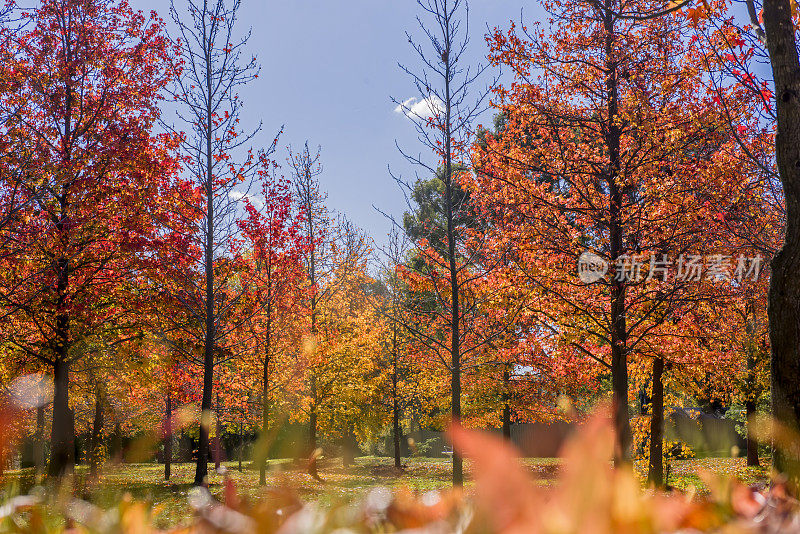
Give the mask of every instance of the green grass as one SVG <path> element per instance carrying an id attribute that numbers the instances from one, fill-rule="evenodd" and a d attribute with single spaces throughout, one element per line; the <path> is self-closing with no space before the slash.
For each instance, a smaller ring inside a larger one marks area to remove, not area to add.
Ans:
<path id="1" fill-rule="evenodd" d="M 405 469 L 396 471 L 390 458 L 368 456 L 357 458 L 354 466 L 344 470 L 340 459 L 331 459 L 320 466 L 320 474 L 324 482 L 316 481 L 306 474 L 303 467 L 286 460 L 270 460 L 266 487 L 290 487 L 305 500 L 317 500 L 324 504 L 342 501 L 362 494 L 374 486 L 406 487 L 420 493 L 450 487 L 450 458 L 418 458 L 404 459 Z M 86 469 L 82 466 L 77 469 L 74 483 L 76 494 L 105 508 L 110 507 L 126 494 L 152 504 L 155 525 L 162 528 L 186 522 L 190 519 L 191 513 L 186 500 L 193 481 L 194 463 L 173 464 L 171 481 L 163 481 L 164 465 L 151 463 L 138 464 L 107 465 L 98 484 L 89 486 L 86 482 Z M 736 476 L 749 485 L 767 481 L 768 468 L 746 468 L 744 458 L 707 458 L 670 461 L 670 484 L 680 489 L 686 489 L 693 485 L 700 495 L 707 490 L 698 474 L 703 469 L 718 474 Z M 239 473 L 236 462 L 226 462 L 225 466 L 240 495 L 252 502 L 264 497 L 264 488 L 259 486 L 259 472 L 246 462 L 243 471 Z M 558 473 L 559 459 L 522 459 L 522 463 L 540 483 L 547 485 L 554 483 Z M 27 492 L 34 484 L 32 470 L 27 469 L 5 472 L 3 478 L 9 492 Z M 223 477 L 215 472 L 210 464 L 210 492 L 222 500 Z M 470 462 L 465 460 L 466 485 L 469 489 Z"/>
<path id="2" fill-rule="evenodd" d="M 736 478 L 748 485 L 763 487 L 769 481 L 770 469 L 770 459 L 761 458 L 759 467 L 746 467 L 746 458 L 713 458 L 709 457 L 686 460 L 670 460 L 669 484 L 678 489 L 685 491 L 693 486 L 699 494 L 707 493 L 707 487 L 701 476 L 702 472 Z"/>
<path id="3" fill-rule="evenodd" d="M 305 500 L 317 500 L 324 504 L 343 501 L 364 493 L 374 486 L 407 487 L 421 493 L 450 486 L 450 459 L 404 459 L 405 470 L 396 470 L 391 459 L 376 457 L 359 457 L 353 466 L 345 470 L 338 458 L 321 464 L 320 471 L 323 482 L 316 481 L 306 474 L 304 467 L 289 460 L 270 460 L 268 467 L 266 488 L 285 487 L 290 488 Z M 138 464 L 107 465 L 96 485 L 87 485 L 87 469 L 81 465 L 76 469 L 74 487 L 77 495 L 106 508 L 117 502 L 127 493 L 136 500 L 143 500 L 153 504 L 153 513 L 156 526 L 162 528 L 187 521 L 192 515 L 187 503 L 187 495 L 192 486 L 195 465 L 189 463 L 173 464 L 169 481 L 163 480 L 164 464 L 143 463 Z M 259 471 L 247 461 L 242 472 L 238 471 L 236 462 L 224 462 L 228 477 L 233 481 L 240 496 L 252 502 L 264 497 L 264 487 L 259 486 Z M 27 493 L 34 485 L 34 472 L 30 469 L 4 472 L 3 478 L 9 493 Z M 223 476 L 216 473 L 210 463 L 209 468 L 209 490 L 223 501 Z"/>

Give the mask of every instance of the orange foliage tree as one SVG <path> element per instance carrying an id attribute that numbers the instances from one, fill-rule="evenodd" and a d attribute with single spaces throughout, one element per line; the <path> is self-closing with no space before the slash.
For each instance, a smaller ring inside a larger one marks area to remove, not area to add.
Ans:
<path id="1" fill-rule="evenodd" d="M 699 79 L 696 58 L 684 34 L 688 23 L 683 17 L 629 17 L 628 10 L 647 12 L 657 9 L 656 3 L 640 2 L 623 7 L 612 1 L 588 4 L 566 0 L 545 2 L 551 26 L 496 31 L 489 38 L 492 62 L 511 68 L 516 83 L 496 89 L 499 128 L 476 147 L 477 172 L 470 189 L 495 223 L 498 246 L 514 245 L 514 285 L 527 290 L 535 326 L 530 329 L 552 357 L 587 357 L 611 374 L 618 459 L 628 459 L 631 452 L 628 363 L 631 358 L 650 358 L 658 366 L 683 339 L 677 326 L 684 311 L 729 289 L 729 285 L 706 271 L 716 254 L 728 261 L 736 252 L 728 244 L 714 200 L 736 189 L 741 171 L 758 172 L 742 161 L 740 146 L 730 136 L 726 120 Z M 581 281 L 575 273 L 576 260 L 584 253 L 583 260 L 611 272 Z M 753 101 L 744 97 L 733 112 L 746 116 Z M 703 270 L 699 276 L 686 277 L 691 260 Z"/>

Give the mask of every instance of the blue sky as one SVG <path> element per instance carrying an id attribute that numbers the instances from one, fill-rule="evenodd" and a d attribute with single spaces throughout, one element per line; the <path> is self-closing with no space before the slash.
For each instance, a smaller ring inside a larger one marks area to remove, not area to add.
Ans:
<path id="1" fill-rule="evenodd" d="M 396 112 L 391 97 L 401 100 L 416 96 L 413 85 L 397 64 L 419 65 L 403 33 L 408 30 L 418 35 L 415 17 L 420 11 L 414 0 L 243 0 L 240 29 L 252 28 L 250 50 L 256 53 L 262 66 L 261 77 L 240 93 L 246 105 L 243 121 L 263 122 L 262 143 L 266 144 L 283 123 L 285 127 L 277 160 L 285 162 L 287 145 L 300 146 L 307 138 L 312 146 L 321 145 L 324 172 L 320 179 L 322 187 L 329 193 L 329 207 L 345 214 L 381 245 L 391 225 L 372 205 L 398 216 L 406 209 L 404 197 L 387 171 L 387 165 L 405 177 L 413 177 L 414 169 L 406 163 L 395 147 L 395 139 L 404 147 L 418 151 L 413 127 L 405 116 Z M 521 7 L 525 4 L 525 19 L 530 20 L 539 9 L 535 3 L 522 0 L 471 0 L 470 6 L 471 57 L 485 63 L 486 45 L 483 37 L 489 27 L 500 26 L 507 29 L 510 19 L 519 20 Z M 145 10 L 155 10 L 167 20 L 168 0 L 129 0 L 133 8 Z M 486 115 L 481 122 L 491 124 L 491 115 Z M 184 0 L 175 0 L 179 9 Z"/>

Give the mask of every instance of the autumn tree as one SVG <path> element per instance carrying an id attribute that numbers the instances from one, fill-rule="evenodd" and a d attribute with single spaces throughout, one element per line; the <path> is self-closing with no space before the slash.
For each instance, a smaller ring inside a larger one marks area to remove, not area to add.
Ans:
<path id="1" fill-rule="evenodd" d="M 667 17 L 629 17 L 627 11 L 656 11 L 656 4 L 558 2 L 545 2 L 545 8 L 558 23 L 549 28 L 512 28 L 507 34 L 497 31 L 490 38 L 492 61 L 511 68 L 517 83 L 497 89 L 498 107 L 506 122 L 500 135 L 488 135 L 486 148 L 479 148 L 480 169 L 473 189 L 518 251 L 514 261 L 537 306 L 538 332 L 547 340 L 551 355 L 587 356 L 611 373 L 618 459 L 629 459 L 631 442 L 628 408 L 630 358 L 654 356 L 656 364 L 662 356 L 645 350 L 649 340 L 659 339 L 661 329 L 684 309 L 706 298 L 703 283 L 685 284 L 686 258 L 710 254 L 733 254 L 724 245 L 711 200 L 731 189 L 738 176 L 738 147 L 724 129 L 724 117 L 715 112 L 713 98 L 694 75 L 696 68 L 682 29 L 686 19 Z M 575 273 L 575 261 L 587 251 L 611 272 L 609 276 L 580 281 Z M 629 269 L 638 259 L 644 264 L 638 274 Z M 745 102 L 737 112 L 747 112 Z"/>
<path id="2" fill-rule="evenodd" d="M 307 142 L 300 152 L 290 151 L 289 163 L 293 171 L 293 183 L 298 206 L 302 213 L 301 232 L 305 243 L 302 261 L 307 289 L 306 301 L 305 336 L 297 362 L 306 386 L 299 400 L 303 415 L 308 417 L 307 452 L 309 456 L 309 475 L 319 479 L 316 463 L 320 425 L 324 425 L 329 432 L 342 435 L 341 429 L 331 428 L 337 399 L 344 399 L 362 386 L 350 378 L 353 373 L 360 373 L 371 367 L 369 359 L 358 362 L 359 358 L 365 358 L 369 351 L 362 353 L 354 347 L 369 340 L 370 322 L 362 313 L 374 310 L 364 299 L 362 288 L 370 280 L 365 267 L 371 252 L 369 239 L 345 217 L 334 217 L 325 204 L 326 195 L 321 189 L 317 178 L 321 173 L 320 150 L 311 151 Z M 349 422 L 355 421 L 350 410 L 359 406 L 351 403 L 340 415 Z M 365 330 L 360 337 L 355 323 Z"/>
<path id="3" fill-rule="evenodd" d="M 800 175 L 800 101 L 797 96 L 800 82 L 800 54 L 798 50 L 796 30 L 798 24 L 796 6 L 787 0 L 765 0 L 760 7 L 755 0 L 746 0 L 745 5 L 750 19 L 749 26 L 758 41 L 764 43 L 771 68 L 774 91 L 765 98 L 768 102 L 774 96 L 774 116 L 776 124 L 775 149 L 777 168 L 785 197 L 786 217 L 785 233 L 782 247 L 772 260 L 768 312 L 770 328 L 772 414 L 776 421 L 795 433 L 800 429 L 800 330 L 797 316 L 800 302 L 800 286 L 795 273 L 800 265 L 800 214 L 798 210 Z M 773 453 L 774 465 L 778 472 L 789 477 L 793 491 L 797 492 L 800 485 L 800 457 L 792 447 L 778 446 Z"/>
<path id="4" fill-rule="evenodd" d="M 181 44 L 179 56 L 173 60 L 184 69 L 172 92 L 178 107 L 177 116 L 187 130 L 181 149 L 185 158 L 187 179 L 193 185 L 184 189 L 175 223 L 181 225 L 177 247 L 182 258 L 172 270 L 165 291 L 192 316 L 187 333 L 195 339 L 199 353 L 190 351 L 185 356 L 200 365 L 203 375 L 202 414 L 195 482 L 199 485 L 206 483 L 209 448 L 209 429 L 207 424 L 212 410 L 215 364 L 237 353 L 225 345 L 226 337 L 246 321 L 247 315 L 233 313 L 244 297 L 251 281 L 242 279 L 241 259 L 233 249 L 239 230 L 237 221 L 242 218 L 242 199 L 259 190 L 255 185 L 269 168 L 268 154 L 274 150 L 275 142 L 265 151 L 245 150 L 245 145 L 252 140 L 259 128 L 250 133 L 243 133 L 239 125 L 243 104 L 237 93 L 239 88 L 257 78 L 259 69 L 255 57 L 244 57 L 249 33 L 240 38 L 236 34 L 236 26 L 241 0 L 187 1 L 185 14 L 172 2 L 169 9 Z"/>
<path id="5" fill-rule="evenodd" d="M 418 373 L 422 372 L 422 365 L 414 366 L 409 348 L 411 334 L 405 326 L 410 321 L 406 316 L 407 309 L 405 301 L 410 297 L 409 289 L 398 272 L 398 268 L 407 260 L 409 242 L 405 234 L 394 227 L 388 237 L 388 241 L 382 250 L 384 258 L 380 291 L 377 303 L 379 313 L 388 320 L 388 327 L 384 343 L 385 363 L 381 366 L 388 370 L 383 389 L 384 403 L 390 413 L 394 463 L 395 468 L 401 468 L 401 443 L 403 432 L 402 423 L 405 416 L 420 400 Z"/>
<path id="6" fill-rule="evenodd" d="M 472 120 L 483 110 L 486 92 L 471 94 L 474 85 L 485 71 L 485 67 L 477 66 L 470 69 L 465 56 L 469 43 L 469 10 L 467 0 L 420 0 L 416 3 L 422 14 L 417 20 L 428 46 L 421 45 L 408 33 L 408 39 L 421 64 L 421 69 L 417 71 L 401 65 L 401 69 L 411 77 L 419 97 L 397 102 L 399 110 L 411 119 L 417 131 L 420 143 L 434 154 L 437 162 L 432 164 L 422 158 L 400 150 L 411 163 L 425 169 L 428 175 L 437 179 L 442 197 L 439 215 L 444 222 L 444 240 L 442 249 L 434 249 L 435 257 L 431 257 L 431 271 L 441 272 L 444 284 L 435 286 L 441 298 L 442 309 L 449 324 L 449 342 L 445 344 L 435 336 L 428 336 L 442 352 L 447 354 L 444 364 L 450 374 L 451 416 L 456 423 L 461 419 L 462 358 L 465 329 L 463 322 L 464 314 L 470 312 L 470 303 L 464 308 L 460 299 L 462 286 L 469 279 L 470 255 L 464 255 L 459 251 L 457 214 L 462 207 L 457 201 L 459 168 L 469 168 L 467 151 L 472 133 Z M 462 460 L 458 454 L 453 454 L 453 483 L 460 486 L 463 482 Z M 429 25 L 424 24 L 422 16 L 429 20 Z"/>
<path id="7" fill-rule="evenodd" d="M 742 162 L 741 178 L 737 186 L 730 187 L 727 194 L 711 199 L 722 231 L 732 248 L 748 250 L 750 255 L 763 258 L 765 273 L 762 279 L 737 287 L 731 300 L 719 302 L 713 310 L 709 308 L 703 335 L 715 333 L 737 356 L 729 360 L 732 367 L 720 366 L 713 375 L 725 377 L 712 381 L 719 385 L 720 394 L 732 402 L 745 404 L 748 433 L 748 464 L 758 464 L 756 439 L 749 427 L 754 418 L 758 398 L 767 391 L 762 374 L 768 359 L 769 344 L 761 338 L 759 325 L 766 326 L 766 309 L 768 265 L 780 248 L 786 215 L 783 189 L 775 159 L 774 141 L 776 120 L 775 99 L 771 79 L 762 66 L 770 60 L 755 2 L 713 2 L 695 6 L 671 5 L 679 11 L 673 15 L 690 21 L 687 36 L 695 46 L 694 59 L 699 78 L 705 85 L 724 120 L 721 124 L 739 147 L 737 156 Z M 665 16 L 661 13 L 637 13 L 637 16 Z M 738 386 L 729 392 L 731 384 Z"/>
<path id="8" fill-rule="evenodd" d="M 794 118 L 799 110 L 795 93 L 800 65 L 797 46 L 797 12 L 794 5 L 784 0 L 764 1 L 744 0 L 740 2 L 712 2 L 690 7 L 684 2 L 670 4 L 668 12 L 679 9 L 694 24 L 694 41 L 705 52 L 698 64 L 703 66 L 702 79 L 718 93 L 716 102 L 727 118 L 732 136 L 739 142 L 750 161 L 760 167 L 764 182 L 769 189 L 771 223 L 764 228 L 759 217 L 751 217 L 751 225 L 740 224 L 736 236 L 742 237 L 741 229 L 749 230 L 746 238 L 772 258 L 768 310 L 770 328 L 772 412 L 774 418 L 791 431 L 797 431 L 800 414 L 798 379 L 800 368 L 797 346 L 796 306 L 800 292 L 792 279 L 800 254 L 796 207 L 797 157 L 796 140 L 799 133 Z M 745 122 L 758 123 L 767 149 L 755 152 L 738 138 L 743 127 L 741 115 L 728 113 L 731 107 L 736 108 L 740 100 L 719 93 L 719 87 L 732 80 L 760 104 L 751 108 L 751 115 L 744 118 Z M 774 456 L 774 464 L 778 471 L 792 479 L 796 489 L 800 462 L 788 447 L 777 447 Z M 771 66 L 771 78 L 762 67 L 766 62 Z M 738 13 L 745 17 L 745 21 L 738 21 Z M 751 182 L 744 182 L 744 189 L 752 186 Z M 646 14 L 658 16 L 664 12 Z M 786 235 L 780 239 L 781 229 Z M 640 18 L 643 13 L 632 13 Z"/>
<path id="9" fill-rule="evenodd" d="M 258 306 L 259 310 L 251 317 L 248 329 L 252 334 L 253 349 L 259 354 L 262 365 L 261 414 L 261 426 L 262 440 L 267 438 L 269 427 L 270 399 L 276 386 L 273 377 L 281 345 L 286 349 L 285 341 L 277 338 L 287 335 L 293 321 L 298 314 L 296 308 L 301 304 L 303 276 L 301 258 L 307 248 L 299 228 L 306 210 L 297 213 L 294 206 L 291 183 L 280 178 L 269 181 L 264 181 L 260 198 L 246 201 L 247 218 L 239 222 L 242 232 L 243 244 L 248 254 L 248 268 L 254 270 L 257 277 L 254 281 L 250 305 Z M 260 462 L 260 484 L 266 484 L 266 453 Z"/>
<path id="10" fill-rule="evenodd" d="M 170 138 L 151 133 L 159 114 L 158 103 L 171 74 L 167 66 L 168 45 L 161 20 L 133 11 L 125 1 L 97 0 L 51 0 L 29 13 L 29 25 L 18 35 L 19 56 L 13 67 L 21 75 L 12 100 L 3 102 L 18 108 L 4 125 L 11 139 L 26 140 L 18 148 L 32 155 L 26 160 L 27 172 L 16 171 L 21 193 L 32 200 L 15 236 L 17 253 L 4 275 L 2 303 L 13 311 L 10 341 L 21 350 L 50 367 L 55 377 L 50 474 L 59 476 L 72 466 L 73 415 L 69 407 L 70 367 L 83 356 L 80 345 L 115 327 L 124 304 L 139 301 L 132 283 L 140 266 L 137 253 L 145 249 L 164 216 L 158 207 L 165 183 L 175 171 L 169 153 L 173 144 Z M 24 279 L 24 291 L 15 290 Z"/>
<path id="11" fill-rule="evenodd" d="M 371 258 L 370 240 L 348 222 L 340 222 L 339 238 L 332 253 L 333 271 L 323 287 L 330 290 L 329 297 L 322 302 L 319 311 L 316 341 L 313 351 L 308 351 L 303 360 L 316 378 L 316 398 L 307 400 L 313 402 L 318 413 L 319 431 L 328 438 L 339 441 L 345 468 L 352 464 L 358 436 L 365 438 L 372 436 L 381 428 L 384 418 L 380 410 L 375 410 L 383 371 L 380 357 L 387 332 L 385 320 L 378 314 L 375 301 L 378 297 L 373 290 L 374 282 L 368 271 L 368 262 Z"/>
<path id="12" fill-rule="evenodd" d="M 722 399 L 734 408 L 743 407 L 743 420 L 747 445 L 747 466 L 758 466 L 760 462 L 758 452 L 757 412 L 760 404 L 768 398 L 769 386 L 769 333 L 766 309 L 769 280 L 766 276 L 761 276 L 758 280 L 745 282 L 741 285 L 739 294 L 729 301 L 705 310 L 702 325 L 703 337 L 697 337 L 706 345 L 710 342 L 721 347 L 727 347 L 731 354 L 726 365 L 718 365 L 702 380 Z"/>
<path id="13" fill-rule="evenodd" d="M 330 214 L 325 203 L 327 196 L 320 188 L 318 178 L 322 172 L 320 147 L 315 151 L 311 150 L 307 141 L 299 152 L 290 150 L 288 161 L 293 174 L 292 180 L 298 206 L 303 215 L 302 232 L 306 245 L 302 260 L 309 291 L 307 307 L 308 311 L 309 337 L 305 347 L 312 352 L 316 349 L 319 306 L 321 302 L 327 299 L 333 287 L 325 283 L 332 273 L 330 250 L 333 237 Z M 317 437 L 319 394 L 316 373 L 311 369 L 307 376 L 308 384 L 308 393 L 311 400 L 308 412 L 308 453 L 312 455 L 317 448 Z M 313 461 L 309 467 L 309 473 L 317 479 L 316 465 Z"/>

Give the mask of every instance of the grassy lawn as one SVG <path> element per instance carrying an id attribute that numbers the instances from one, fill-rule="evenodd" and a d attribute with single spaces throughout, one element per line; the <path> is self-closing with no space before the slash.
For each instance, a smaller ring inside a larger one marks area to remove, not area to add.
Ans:
<path id="1" fill-rule="evenodd" d="M 748 485 L 757 486 L 763 486 L 768 483 L 770 472 L 770 461 L 767 457 L 760 460 L 760 467 L 746 467 L 746 458 L 699 458 L 687 460 L 670 461 L 669 484 L 681 490 L 687 490 L 691 485 L 701 494 L 707 492 L 707 488 L 700 475 L 703 472 L 735 478 Z"/>
<path id="2" fill-rule="evenodd" d="M 391 458 L 374 457 L 359 457 L 354 466 L 344 470 L 339 459 L 332 459 L 329 464 L 321 466 L 320 473 L 325 482 L 315 481 L 301 468 L 286 460 L 270 460 L 267 482 L 268 487 L 284 486 L 292 488 L 304 499 L 330 503 L 361 495 L 373 486 L 406 487 L 420 493 L 432 490 L 450 487 L 450 460 L 427 458 L 404 459 L 406 469 L 398 471 L 393 467 Z M 163 465 L 151 463 L 107 466 L 97 486 L 87 487 L 84 482 L 86 471 L 82 466 L 77 469 L 76 486 L 78 495 L 104 507 L 109 507 L 125 495 L 152 503 L 155 524 L 162 528 L 186 521 L 192 514 L 185 500 L 193 482 L 194 464 L 173 464 L 171 481 L 163 481 Z M 768 468 L 746 468 L 744 458 L 708 458 L 670 462 L 670 484 L 683 490 L 693 485 L 700 494 L 707 489 L 697 473 L 702 470 L 725 475 L 734 475 L 749 484 L 762 483 L 767 479 Z M 259 473 L 247 462 L 240 473 L 235 462 L 226 462 L 225 466 L 240 495 L 252 502 L 263 496 L 264 490 L 258 485 Z M 559 459 L 523 459 L 523 463 L 541 484 L 551 484 L 557 478 Z M 29 469 L 5 472 L 3 476 L 6 487 L 13 492 L 27 492 L 33 485 L 33 474 Z M 222 500 L 222 476 L 213 472 L 213 465 L 210 465 L 210 491 Z M 471 485 L 469 481 L 470 464 L 466 461 L 467 488 Z"/>

